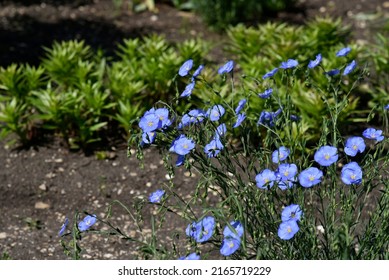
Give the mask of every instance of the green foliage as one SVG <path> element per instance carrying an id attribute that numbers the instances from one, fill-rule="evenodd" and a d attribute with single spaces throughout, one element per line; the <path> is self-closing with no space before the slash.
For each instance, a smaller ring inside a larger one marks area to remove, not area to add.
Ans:
<path id="1" fill-rule="evenodd" d="M 86 149 L 93 143 L 108 137 L 109 131 L 117 130 L 117 136 L 122 137 L 128 135 L 132 125 L 131 120 L 140 116 L 144 111 L 144 106 L 151 104 L 162 98 L 168 98 L 172 91 L 173 78 L 177 71 L 178 65 L 189 58 L 204 60 L 210 45 L 199 39 L 195 40 L 189 40 L 177 45 L 170 44 L 161 36 L 154 35 L 140 39 L 128 39 L 118 46 L 118 59 L 104 57 L 101 52 L 95 52 L 82 41 L 55 42 L 51 48 L 45 48 L 47 54 L 38 68 L 27 65 L 18 65 L 14 64 L 5 69 L 0 69 L 0 124 L 1 130 L 0 137 L 5 137 L 13 133 L 17 135 L 21 144 L 25 145 L 34 140 L 36 130 L 47 132 L 51 131 L 62 137 L 71 149 Z"/>

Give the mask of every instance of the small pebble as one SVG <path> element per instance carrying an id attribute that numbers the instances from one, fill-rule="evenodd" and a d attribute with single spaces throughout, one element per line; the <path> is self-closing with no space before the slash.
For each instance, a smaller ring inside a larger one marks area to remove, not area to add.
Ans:
<path id="1" fill-rule="evenodd" d="M 36 202 L 35 205 L 35 209 L 46 209 L 50 208 L 50 205 L 46 203 L 42 202 Z"/>

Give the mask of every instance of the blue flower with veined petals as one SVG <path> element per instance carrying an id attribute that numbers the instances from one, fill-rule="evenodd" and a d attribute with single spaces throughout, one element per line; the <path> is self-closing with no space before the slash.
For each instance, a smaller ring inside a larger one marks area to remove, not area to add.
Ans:
<path id="1" fill-rule="evenodd" d="M 162 122 L 159 118 L 155 113 L 149 113 L 142 116 L 139 122 L 139 126 L 145 134 L 146 133 L 151 132 L 162 127 Z"/>
<path id="2" fill-rule="evenodd" d="M 283 222 L 281 223 L 278 229 L 278 236 L 283 240 L 289 240 L 294 237 L 295 234 L 299 231 L 299 227 L 296 221 L 290 220 L 291 221 Z"/>
<path id="3" fill-rule="evenodd" d="M 269 169 L 264 169 L 261 173 L 257 174 L 255 178 L 256 182 L 256 186 L 261 189 L 267 189 L 272 187 L 277 178 L 275 172 L 274 172 Z"/>
<path id="4" fill-rule="evenodd" d="M 277 173 L 280 176 L 281 180 L 282 181 L 294 181 L 298 171 L 297 167 L 295 164 L 283 163 L 284 164 L 280 164 L 278 168 Z"/>
<path id="5" fill-rule="evenodd" d="M 298 65 L 298 61 L 293 59 L 289 59 L 285 62 L 282 62 L 280 66 L 280 68 L 285 69 L 290 69 L 296 67 Z"/>
<path id="6" fill-rule="evenodd" d="M 351 63 L 346 66 L 342 75 L 344 76 L 350 74 L 355 68 L 357 64 L 356 63 L 354 59 Z"/>
<path id="7" fill-rule="evenodd" d="M 216 157 L 224 147 L 219 138 L 217 137 L 216 137 L 212 139 L 211 142 L 204 147 L 204 153 L 206 153 L 209 158 L 214 157 Z"/>
<path id="8" fill-rule="evenodd" d="M 217 121 L 224 115 L 225 111 L 225 109 L 220 105 L 216 105 L 214 106 L 208 110 L 206 114 L 208 118 L 212 121 Z"/>
<path id="9" fill-rule="evenodd" d="M 351 137 L 347 139 L 344 150 L 347 155 L 354 157 L 358 152 L 363 153 L 366 147 L 364 140 L 362 137 Z"/>
<path id="10" fill-rule="evenodd" d="M 170 152 L 174 152 L 179 155 L 185 155 L 189 153 L 190 153 L 191 150 L 195 148 L 195 144 L 193 140 L 189 139 L 184 135 L 181 135 L 175 139 L 172 144 L 169 150 Z"/>
<path id="11" fill-rule="evenodd" d="M 240 112 L 244 107 L 247 101 L 246 99 L 243 99 L 239 101 L 238 105 L 235 110 L 235 114 L 239 114 Z"/>
<path id="12" fill-rule="evenodd" d="M 272 154 L 272 162 L 275 163 L 279 163 L 280 161 L 284 161 L 289 155 L 290 154 L 290 150 L 287 148 L 283 146 L 282 146 L 277 150 L 275 150 Z"/>
<path id="13" fill-rule="evenodd" d="M 271 95 L 273 91 L 273 89 L 271 88 L 266 89 L 263 93 L 258 94 L 259 97 L 263 99 L 265 99 L 271 96 Z"/>
<path id="14" fill-rule="evenodd" d="M 180 66 L 179 72 L 178 72 L 180 76 L 184 77 L 184 76 L 188 75 L 189 71 L 192 69 L 193 65 L 193 61 L 194 60 L 190 59 L 186 61 L 185 61 L 181 67 Z"/>
<path id="15" fill-rule="evenodd" d="M 344 165 L 341 171 L 341 180 L 347 185 L 356 184 L 360 184 L 362 181 L 362 177 L 363 173 L 361 167 L 355 162 L 351 162 L 345 165 Z"/>
<path id="16" fill-rule="evenodd" d="M 154 113 L 160 120 L 161 122 L 161 127 L 164 128 L 165 128 L 171 125 L 172 122 L 171 121 L 169 118 L 169 112 L 167 108 L 158 108 L 160 109 L 156 109 Z"/>
<path id="17" fill-rule="evenodd" d="M 225 238 L 230 237 L 237 239 L 239 239 L 243 236 L 244 232 L 244 229 L 242 224 L 238 221 L 232 221 L 231 220 L 230 225 L 236 232 L 234 232 L 227 224 L 225 227 L 223 231 L 223 234 Z"/>
<path id="18" fill-rule="evenodd" d="M 314 160 L 322 166 L 329 166 L 334 163 L 338 160 L 337 148 L 336 147 L 328 146 L 321 146 L 316 152 L 314 156 Z"/>
<path id="19" fill-rule="evenodd" d="M 340 70 L 338 69 L 334 69 L 330 70 L 324 73 L 326 74 L 331 77 L 332 77 L 339 74 L 340 72 Z"/>
<path id="20" fill-rule="evenodd" d="M 303 214 L 302 210 L 301 210 L 299 205 L 293 204 L 290 205 L 285 207 L 282 212 L 281 214 L 281 218 L 282 222 L 292 221 L 299 222 Z"/>
<path id="21" fill-rule="evenodd" d="M 233 124 L 233 128 L 235 128 L 239 127 L 244 120 L 245 120 L 246 116 L 246 114 L 244 113 L 239 114 L 237 115 L 237 119 L 235 123 Z"/>
<path id="22" fill-rule="evenodd" d="M 199 255 L 195 253 L 193 253 L 189 254 L 190 255 L 180 257 L 178 260 L 198 260 L 200 259 L 200 255 Z"/>
<path id="23" fill-rule="evenodd" d="M 300 185 L 306 188 L 309 188 L 315 185 L 320 183 L 323 175 L 323 172 L 317 168 L 315 167 L 310 167 L 306 169 L 299 174 L 299 181 Z"/>
<path id="24" fill-rule="evenodd" d="M 162 198 L 165 193 L 165 191 L 161 189 L 158 189 L 158 190 L 154 192 L 151 194 L 150 194 L 149 198 L 149 202 L 154 203 L 158 203 L 160 202 Z"/>
<path id="25" fill-rule="evenodd" d="M 234 66 L 234 62 L 231 60 L 230 60 L 218 69 L 218 73 L 221 74 L 225 74 L 229 73 L 233 70 Z"/>
<path id="26" fill-rule="evenodd" d="M 95 224 L 97 220 L 96 217 L 96 215 L 87 215 L 83 220 L 79 222 L 78 227 L 81 232 L 88 230 L 91 226 Z"/>
<path id="27" fill-rule="evenodd" d="M 368 128 L 362 133 L 365 138 L 375 140 L 378 142 L 381 142 L 384 138 L 384 136 L 382 136 L 382 130 L 377 130 L 373 128 Z"/>
<path id="28" fill-rule="evenodd" d="M 268 72 L 264 75 L 263 75 L 262 79 L 264 79 L 272 77 L 278 72 L 278 68 L 274 68 L 274 69 Z"/>
<path id="29" fill-rule="evenodd" d="M 241 241 L 238 239 L 230 237 L 224 239 L 221 245 L 220 253 L 224 256 L 229 256 L 236 252 L 239 249 Z"/>
<path id="30" fill-rule="evenodd" d="M 180 96 L 181 97 L 187 97 L 191 95 L 193 90 L 195 86 L 195 82 L 194 81 L 192 82 L 186 86 L 184 90 Z"/>
<path id="31" fill-rule="evenodd" d="M 336 53 L 336 56 L 339 57 L 346 56 L 351 50 L 351 48 L 350 47 L 346 47 L 344 48 L 343 48 Z"/>
<path id="32" fill-rule="evenodd" d="M 308 65 L 308 68 L 311 69 L 315 68 L 316 67 L 321 63 L 322 59 L 322 56 L 319 52 L 318 56 L 317 54 L 315 60 L 311 60 Z"/>
<path id="33" fill-rule="evenodd" d="M 67 217 L 66 216 L 65 220 L 60 229 L 58 235 L 61 236 L 63 235 L 68 225 L 69 221 Z"/>

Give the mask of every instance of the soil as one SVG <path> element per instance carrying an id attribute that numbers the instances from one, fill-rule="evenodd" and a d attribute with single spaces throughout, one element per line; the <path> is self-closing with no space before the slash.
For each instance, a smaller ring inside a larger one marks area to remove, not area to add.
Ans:
<path id="1" fill-rule="evenodd" d="M 58 231 L 66 216 L 72 218 L 76 210 L 104 216 L 107 205 L 116 198 L 129 205 L 137 196 L 147 197 L 150 193 L 169 181 L 157 150 L 147 150 L 144 169 L 139 169 L 139 162 L 134 158 L 127 158 L 126 143 L 120 143 L 104 148 L 108 153 L 107 159 L 99 160 L 93 155 L 87 156 L 81 152 L 71 152 L 61 146 L 60 142 L 54 142 L 28 149 L 12 149 L 2 142 L 0 144 L 0 254 L 6 253 L 13 259 L 66 259 L 59 241 Z M 5 1 L 0 1 L 0 66 L 6 66 L 12 63 L 24 63 L 37 64 L 43 53 L 42 46 L 50 46 L 54 40 L 82 39 L 95 48 L 102 48 L 107 54 L 112 55 L 117 44 L 125 38 L 131 38 L 156 33 L 163 34 L 172 42 L 199 36 L 211 41 L 220 43 L 225 39 L 224 35 L 208 30 L 199 17 L 192 13 L 180 11 L 164 3 L 157 3 L 157 13 L 150 12 L 134 13 L 125 9 L 115 9 L 112 0 L 80 0 L 76 1 L 58 0 Z M 388 18 L 389 2 L 377 0 L 332 1 L 316 0 L 300 1 L 296 10 L 280 13 L 270 20 L 285 21 L 301 24 L 318 15 L 329 15 L 342 18 L 344 22 L 351 25 L 358 40 L 371 39 L 382 20 Z M 83 249 L 82 257 L 86 259 L 130 259 L 138 257 L 131 244 L 114 237 L 109 238 L 95 235 L 89 235 L 80 242 Z M 191 196 L 197 178 L 179 168 L 174 180 L 180 192 L 185 196 Z M 127 233 L 132 236 L 136 228 L 123 210 L 115 207 L 112 223 L 118 225 Z M 163 234 L 169 236 L 176 230 L 182 232 L 187 224 L 171 217 L 169 217 L 169 227 Z M 215 60 L 226 60 L 220 50 L 216 47 L 213 53 Z M 149 206 L 145 221 L 150 218 L 154 208 Z M 185 247 L 179 250 L 185 253 Z"/>

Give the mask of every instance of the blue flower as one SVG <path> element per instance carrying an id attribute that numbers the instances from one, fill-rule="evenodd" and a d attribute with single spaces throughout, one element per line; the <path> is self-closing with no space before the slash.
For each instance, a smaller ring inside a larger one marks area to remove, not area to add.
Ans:
<path id="1" fill-rule="evenodd" d="M 91 226 L 95 224 L 97 220 L 96 217 L 96 215 L 87 215 L 83 220 L 79 222 L 78 227 L 81 232 L 88 230 Z"/>
<path id="2" fill-rule="evenodd" d="M 355 68 L 357 64 L 356 63 L 354 59 L 351 63 L 346 66 L 342 75 L 344 76 L 350 74 Z"/>
<path id="3" fill-rule="evenodd" d="M 246 114 L 244 113 L 239 114 L 237 115 L 237 119 L 235 123 L 233 124 L 233 128 L 239 127 L 241 124 L 245 119 L 246 118 Z"/>
<path id="4" fill-rule="evenodd" d="M 192 69 L 193 65 L 193 61 L 194 60 L 190 59 L 186 61 L 185 61 L 181 67 L 180 68 L 178 74 L 183 77 L 189 74 L 187 73 Z"/>
<path id="5" fill-rule="evenodd" d="M 281 223 L 278 229 L 278 236 L 283 240 L 289 240 L 294 237 L 295 234 L 299 231 L 299 227 L 296 221 L 290 220 L 291 221 L 283 222 Z"/>
<path id="6" fill-rule="evenodd" d="M 227 132 L 227 129 L 225 124 L 223 123 L 221 124 L 217 127 L 217 128 L 215 132 L 216 134 L 215 138 L 219 138 L 225 136 Z"/>
<path id="7" fill-rule="evenodd" d="M 289 189 L 293 187 L 294 181 L 290 181 L 288 180 L 282 181 L 278 180 L 279 179 L 277 175 L 277 178 L 278 186 L 281 190 L 284 190 Z"/>
<path id="8" fill-rule="evenodd" d="M 312 69 L 318 66 L 322 60 L 322 55 L 320 53 L 316 56 L 315 60 L 311 60 L 308 65 L 308 68 Z"/>
<path id="9" fill-rule="evenodd" d="M 384 136 L 382 136 L 382 130 L 377 130 L 373 128 L 368 128 L 363 132 L 363 136 L 368 139 L 376 140 L 377 142 L 381 142 L 384 138 Z"/>
<path id="10" fill-rule="evenodd" d="M 228 73 L 232 71 L 234 67 L 234 62 L 231 60 L 229 61 L 225 64 L 219 68 L 218 73 L 220 74 L 224 74 Z"/>
<path id="11" fill-rule="evenodd" d="M 204 153 L 206 153 L 209 158 L 214 157 L 216 157 L 224 147 L 219 138 L 217 137 L 216 137 L 212 139 L 211 142 L 204 147 Z"/>
<path id="12" fill-rule="evenodd" d="M 298 65 L 298 61 L 293 59 L 289 59 L 285 62 L 282 62 L 280 66 L 280 68 L 284 69 L 288 69 L 296 67 Z"/>
<path id="13" fill-rule="evenodd" d="M 194 109 L 185 114 L 184 114 L 178 127 L 180 129 L 190 124 L 195 123 L 201 122 L 204 120 L 205 116 L 206 115 L 204 111 L 199 109 Z"/>
<path id="14" fill-rule="evenodd" d="M 160 189 L 158 189 L 158 190 L 152 193 L 149 197 L 149 202 L 154 203 L 158 203 L 160 202 L 162 198 L 165 193 L 165 191 Z"/>
<path id="15" fill-rule="evenodd" d="M 181 135 L 175 139 L 172 144 L 169 150 L 170 152 L 174 152 L 178 154 L 179 155 L 185 155 L 189 153 L 195 146 L 195 144 L 193 140 L 189 139 L 184 135 Z"/>
<path id="16" fill-rule="evenodd" d="M 358 152 L 363 153 L 365 149 L 366 146 L 363 138 L 361 137 L 351 137 L 347 139 L 344 150 L 347 155 L 354 157 Z"/>
<path id="17" fill-rule="evenodd" d="M 316 152 L 314 156 L 314 160 L 322 166 L 329 166 L 334 163 L 338 160 L 337 148 L 336 147 L 328 146 L 321 146 Z"/>
<path id="18" fill-rule="evenodd" d="M 273 186 L 275 180 L 277 179 L 276 176 L 275 172 L 272 171 L 268 169 L 264 169 L 261 173 L 257 174 L 255 178 L 256 182 L 256 186 L 261 189 L 267 189 L 269 186 L 269 188 Z"/>
<path id="19" fill-rule="evenodd" d="M 180 96 L 181 97 L 187 97 L 191 95 L 193 90 L 195 86 L 195 82 L 194 81 L 192 82 L 185 87 L 185 89 Z"/>
<path id="20" fill-rule="evenodd" d="M 230 237 L 224 239 L 221 245 L 220 253 L 224 256 L 229 256 L 234 253 L 239 249 L 241 241 L 239 240 L 241 239 L 237 239 Z"/>
<path id="21" fill-rule="evenodd" d="M 239 101 L 238 105 L 235 110 L 235 113 L 237 114 L 241 113 L 240 112 L 244 107 L 247 101 L 246 99 L 243 99 Z"/>
<path id="22" fill-rule="evenodd" d="M 225 111 L 225 109 L 220 105 L 216 105 L 207 111 L 207 115 L 210 119 L 212 121 L 217 121 L 224 115 Z"/>
<path id="23" fill-rule="evenodd" d="M 144 133 L 151 132 L 157 129 L 162 127 L 162 123 L 158 116 L 154 113 L 148 113 L 146 112 L 141 118 L 139 122 L 139 127 L 141 128 Z"/>
<path id="24" fill-rule="evenodd" d="M 282 111 L 283 110 L 279 109 L 276 112 L 272 112 L 262 111 L 260 115 L 259 119 L 257 123 L 258 127 L 260 125 L 266 125 L 270 127 L 273 127 L 275 123 L 274 122 L 276 118 Z"/>
<path id="25" fill-rule="evenodd" d="M 272 95 L 273 89 L 271 88 L 266 89 L 263 93 L 258 94 L 259 97 L 263 99 L 265 99 L 269 97 L 270 97 L 271 93 Z"/>
<path id="26" fill-rule="evenodd" d="M 290 154 L 290 150 L 287 148 L 283 146 L 282 146 L 277 150 L 275 150 L 272 154 L 272 162 L 275 163 L 279 163 L 280 161 L 284 161 L 288 156 Z"/>
<path id="27" fill-rule="evenodd" d="M 303 214 L 302 210 L 301 210 L 299 205 L 293 204 L 290 205 L 284 208 L 281 214 L 281 218 L 282 222 L 294 221 L 296 222 L 300 221 L 301 218 Z"/>
<path id="28" fill-rule="evenodd" d="M 239 239 L 243 236 L 244 230 L 243 225 L 238 221 L 231 221 L 230 224 L 231 227 L 235 229 L 236 233 L 230 229 L 230 227 L 226 225 L 224 229 L 223 234 L 225 238 L 230 237 L 237 239 Z"/>
<path id="29" fill-rule="evenodd" d="M 384 106 L 384 108 L 385 110 L 389 110 L 389 104 L 388 104 Z"/>
<path id="30" fill-rule="evenodd" d="M 299 181 L 300 185 L 306 188 L 308 188 L 320 183 L 321 181 L 321 177 L 323 176 L 323 172 L 317 168 L 315 167 L 311 167 L 306 169 L 299 174 Z"/>
<path id="31" fill-rule="evenodd" d="M 278 68 L 274 68 L 274 69 L 268 72 L 264 75 L 263 76 L 262 78 L 264 79 L 272 77 L 278 72 Z"/>
<path id="32" fill-rule="evenodd" d="M 194 222 L 188 225 L 186 229 L 186 235 L 196 240 L 196 242 L 202 243 L 203 242 L 207 241 L 212 237 L 215 227 L 216 223 L 214 218 L 210 216 L 207 216 L 198 222 Z"/>
<path id="33" fill-rule="evenodd" d="M 149 132 L 145 133 L 147 132 L 142 133 L 142 140 L 144 144 L 151 144 L 155 141 L 156 135 L 157 133 L 153 131 L 151 132 Z"/>
<path id="34" fill-rule="evenodd" d="M 199 66 L 195 71 L 192 76 L 192 80 L 193 82 L 195 78 L 196 79 L 201 73 L 204 67 L 204 65 L 199 65 Z"/>
<path id="35" fill-rule="evenodd" d="M 360 184 L 362 181 L 362 175 L 363 175 L 361 167 L 355 162 L 351 162 L 345 165 L 344 165 L 341 171 L 341 180 L 342 180 L 344 184 L 348 185 L 355 184 Z"/>
<path id="36" fill-rule="evenodd" d="M 200 255 L 197 255 L 196 253 L 192 253 L 187 256 L 183 256 L 178 259 L 179 260 L 198 260 L 200 259 Z"/>
<path id="37" fill-rule="evenodd" d="M 58 235 L 61 236 L 63 235 L 66 229 L 69 222 L 68 218 L 66 216 L 65 220 L 60 229 Z"/>
<path id="38" fill-rule="evenodd" d="M 165 128 L 171 125 L 172 122 L 171 121 L 169 118 L 169 112 L 167 108 L 160 108 L 156 110 L 155 110 L 154 114 L 160 119 L 162 128 Z"/>
<path id="39" fill-rule="evenodd" d="M 281 164 L 280 164 L 278 168 L 277 173 L 280 176 L 281 180 L 282 181 L 294 181 L 298 171 L 297 168 L 298 167 L 294 164 L 285 163 Z"/>
<path id="40" fill-rule="evenodd" d="M 332 77 L 339 74 L 340 72 L 340 70 L 338 69 L 334 69 L 330 70 L 324 73 L 326 74 L 331 77 Z"/>
<path id="41" fill-rule="evenodd" d="M 175 165 L 177 166 L 175 167 L 178 167 L 184 164 L 185 158 L 185 156 L 183 155 L 178 155 Z"/>
<path id="42" fill-rule="evenodd" d="M 344 48 L 343 48 L 336 53 L 336 56 L 339 57 L 346 56 L 351 50 L 351 48 L 350 47 L 346 47 Z"/>

